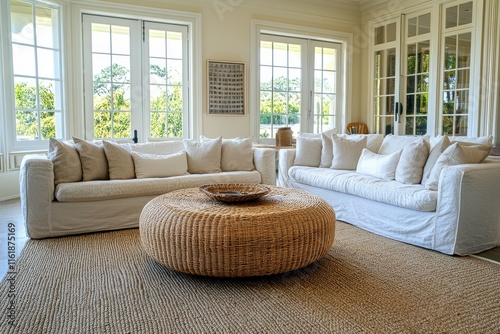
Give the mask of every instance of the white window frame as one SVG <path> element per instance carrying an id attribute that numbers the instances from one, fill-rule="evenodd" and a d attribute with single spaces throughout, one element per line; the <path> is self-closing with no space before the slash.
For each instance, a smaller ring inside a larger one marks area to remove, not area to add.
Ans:
<path id="1" fill-rule="evenodd" d="M 71 56 L 74 60 L 75 65 L 70 72 L 73 84 L 72 92 L 74 99 L 72 108 L 83 111 L 72 115 L 69 128 L 71 133 L 84 137 L 85 133 L 83 109 L 84 103 L 82 92 L 84 91 L 83 65 L 82 14 L 100 15 L 127 19 L 133 19 L 171 24 L 188 25 L 188 35 L 189 87 L 188 103 L 189 107 L 188 113 L 189 121 L 188 133 L 184 133 L 184 137 L 197 137 L 201 134 L 202 116 L 202 82 L 201 31 L 201 15 L 199 14 L 130 5 L 121 5 L 119 10 L 114 6 L 96 3 L 88 4 L 82 0 L 72 6 L 72 21 L 75 22 L 72 35 L 75 45 Z M 148 138 L 142 130 L 138 135 L 139 142 L 145 142 Z"/>
<path id="2" fill-rule="evenodd" d="M 352 34 L 348 33 L 287 24 L 285 24 L 262 20 L 251 19 L 250 60 L 250 68 L 259 68 L 260 38 L 261 34 L 271 34 L 275 35 L 317 40 L 320 41 L 333 42 L 341 44 L 342 54 L 343 84 L 344 89 L 338 97 L 342 99 L 343 103 L 341 108 L 338 112 L 341 114 L 342 122 L 339 126 L 344 130 L 346 124 L 350 123 L 350 114 L 346 111 L 350 110 L 351 105 L 352 87 L 352 81 L 347 78 L 352 78 L 352 52 L 353 38 Z M 250 71 L 250 110 L 254 111 L 250 113 L 251 135 L 254 142 L 270 143 L 274 140 L 262 140 L 259 135 L 260 131 L 260 120 L 259 116 L 260 104 L 260 76 L 259 71 Z M 305 123 L 301 121 L 301 130 Z"/>

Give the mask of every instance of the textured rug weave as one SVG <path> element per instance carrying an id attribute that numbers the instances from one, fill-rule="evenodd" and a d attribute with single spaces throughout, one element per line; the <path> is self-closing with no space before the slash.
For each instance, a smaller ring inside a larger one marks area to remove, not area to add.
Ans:
<path id="1" fill-rule="evenodd" d="M 390 240 L 339 222 L 333 248 L 326 257 L 305 268 L 279 275 L 254 278 L 224 279 L 208 278 L 178 273 L 154 262 L 141 249 L 138 229 L 41 240 L 29 240 L 16 264 L 15 282 L 5 277 L 0 286 L 0 302 L 2 306 L 1 333 L 325 333 L 500 333 L 500 266 L 480 259 L 469 257 L 453 257 Z M 7 313 L 15 316 L 14 325 L 8 323 Z M 12 304 L 14 312 L 4 312 Z"/>

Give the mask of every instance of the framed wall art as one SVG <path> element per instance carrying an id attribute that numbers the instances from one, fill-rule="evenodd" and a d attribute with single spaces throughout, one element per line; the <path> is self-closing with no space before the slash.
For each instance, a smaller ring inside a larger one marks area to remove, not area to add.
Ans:
<path id="1" fill-rule="evenodd" d="M 245 102 L 246 98 L 245 85 L 245 63 L 241 62 L 236 62 L 207 60 L 208 95 L 208 115 L 245 115 Z"/>

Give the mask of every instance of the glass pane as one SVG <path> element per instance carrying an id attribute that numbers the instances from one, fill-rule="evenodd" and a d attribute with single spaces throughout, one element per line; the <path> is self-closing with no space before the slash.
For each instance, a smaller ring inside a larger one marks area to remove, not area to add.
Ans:
<path id="1" fill-rule="evenodd" d="M 15 83 L 14 87 L 15 91 L 15 107 L 18 109 L 35 109 L 37 106 L 37 84 L 35 79 L 32 79 L 16 77 L 14 79 Z"/>
<path id="2" fill-rule="evenodd" d="M 183 105 L 182 86 L 171 86 L 167 87 L 167 102 L 168 100 L 167 110 L 171 112 L 182 112 L 183 108 Z"/>
<path id="3" fill-rule="evenodd" d="M 288 50 L 288 44 L 284 43 L 274 43 L 273 62 L 274 66 L 287 66 L 288 64 L 288 56 L 287 58 Z"/>
<path id="4" fill-rule="evenodd" d="M 126 138 L 130 137 L 132 132 L 131 129 L 131 113 L 129 112 L 114 112 L 113 115 L 113 138 Z"/>
<path id="5" fill-rule="evenodd" d="M 453 127 L 454 123 L 453 116 L 447 116 L 443 117 L 443 134 L 452 135 L 453 135 Z"/>
<path id="6" fill-rule="evenodd" d="M 418 67 L 417 71 L 420 73 L 425 72 L 429 72 L 430 52 L 430 42 L 428 41 L 418 42 Z"/>
<path id="7" fill-rule="evenodd" d="M 260 111 L 261 115 L 264 113 L 270 114 L 272 111 L 272 93 L 268 92 L 261 92 L 260 95 Z M 270 117 L 269 120 L 270 122 Z"/>
<path id="8" fill-rule="evenodd" d="M 457 12 L 458 8 L 457 6 L 453 6 L 446 9 L 446 28 L 450 28 L 458 26 L 457 25 L 458 18 L 458 14 Z"/>
<path id="9" fill-rule="evenodd" d="M 427 115 L 428 113 L 428 94 L 426 93 L 424 94 L 419 94 L 418 97 L 418 101 L 417 114 L 423 115 Z"/>
<path id="10" fill-rule="evenodd" d="M 336 93 L 336 73 L 334 72 L 330 72 L 324 71 L 323 74 L 323 90 L 321 90 L 325 93 Z"/>
<path id="11" fill-rule="evenodd" d="M 290 69 L 289 72 L 289 90 L 292 91 L 300 91 L 301 89 L 301 70 L 299 69 Z"/>
<path id="12" fill-rule="evenodd" d="M 457 73 L 457 86 L 456 84 L 457 89 L 460 89 L 469 88 L 470 76 L 470 70 L 466 69 L 468 70 L 458 70 Z"/>
<path id="13" fill-rule="evenodd" d="M 36 76 L 36 69 L 34 64 L 36 64 L 35 59 L 35 48 L 30 46 L 23 46 L 15 44 L 12 45 L 13 59 L 14 71 L 14 75 Z M 25 66 L 30 63 L 33 66 Z"/>
<path id="14" fill-rule="evenodd" d="M 287 94 L 285 93 L 274 93 L 273 96 L 273 113 L 279 113 L 283 114 L 287 112 Z"/>
<path id="15" fill-rule="evenodd" d="M 290 94 L 289 95 L 288 108 L 288 112 L 293 115 L 289 116 L 289 124 L 295 124 L 294 122 L 290 121 L 290 119 L 296 120 L 297 119 L 300 112 L 300 93 L 292 93 Z"/>
<path id="16" fill-rule="evenodd" d="M 455 109 L 454 105 L 455 97 L 455 93 L 452 91 L 444 91 L 443 94 L 443 107 L 442 105 L 443 114 L 453 114 Z"/>
<path id="17" fill-rule="evenodd" d="M 458 136 L 467 136 L 468 122 L 468 117 L 466 116 L 456 116 L 455 119 L 455 130 L 454 134 Z"/>
<path id="18" fill-rule="evenodd" d="M 167 82 L 166 68 L 165 59 L 151 58 L 150 59 L 150 84 L 166 84 Z"/>
<path id="19" fill-rule="evenodd" d="M 38 108 L 46 110 L 55 110 L 56 82 L 52 80 L 39 80 L 39 100 L 40 104 Z"/>
<path id="20" fill-rule="evenodd" d="M 387 72 L 386 72 L 388 77 L 392 77 L 396 75 L 396 49 L 394 48 L 387 50 Z"/>
<path id="21" fill-rule="evenodd" d="M 455 94 L 457 94 L 456 107 L 456 114 L 468 114 L 469 106 L 469 91 L 467 90 L 465 91 L 459 91 Z"/>
<path id="22" fill-rule="evenodd" d="M 395 92 L 395 78 L 388 78 L 390 79 L 386 79 L 386 93 L 389 94 L 394 94 Z"/>
<path id="23" fill-rule="evenodd" d="M 112 108 L 115 110 L 130 110 L 130 85 L 128 84 L 117 84 L 113 85 L 113 103 Z M 103 109 L 106 110 L 108 109 Z"/>
<path id="24" fill-rule="evenodd" d="M 94 95 L 93 102 L 94 100 L 94 105 L 93 109 L 96 110 L 111 110 L 111 84 L 107 83 L 94 82 Z"/>
<path id="25" fill-rule="evenodd" d="M 416 31 L 417 31 L 416 27 L 417 23 L 417 19 L 416 17 L 408 20 L 408 27 L 407 25 L 408 32 L 407 36 L 410 37 L 416 36 Z"/>
<path id="26" fill-rule="evenodd" d="M 25 111 L 21 111 L 17 110 L 16 113 L 16 130 L 17 140 L 30 140 L 39 139 L 38 124 L 38 112 Z"/>
<path id="27" fill-rule="evenodd" d="M 418 75 L 417 78 L 417 91 L 420 92 L 427 92 L 429 89 L 429 78 L 428 74 L 423 74 L 425 75 Z"/>
<path id="28" fill-rule="evenodd" d="M 154 112 L 150 114 L 150 136 L 154 138 L 162 138 L 167 137 L 166 132 L 166 113 L 156 112 Z"/>
<path id="29" fill-rule="evenodd" d="M 323 97 L 323 108 L 322 112 L 325 117 L 327 116 L 325 115 L 335 115 L 336 113 L 336 95 L 329 94 L 325 94 Z M 326 123 L 323 120 L 323 124 L 332 124 L 330 123 Z"/>
<path id="30" fill-rule="evenodd" d="M 410 115 L 414 114 L 415 110 L 415 94 L 408 94 L 406 98 L 407 99 L 406 104 L 406 114 Z"/>
<path id="31" fill-rule="evenodd" d="M 94 112 L 94 138 L 112 138 L 112 125 L 111 112 Z"/>
<path id="32" fill-rule="evenodd" d="M 324 70 L 328 70 L 335 71 L 336 69 L 336 59 L 337 49 L 323 48 L 323 68 Z"/>
<path id="33" fill-rule="evenodd" d="M 55 112 L 41 112 L 40 115 L 42 139 L 46 139 L 55 138 L 56 136 L 56 125 Z"/>
<path id="34" fill-rule="evenodd" d="M 405 134 L 408 135 L 413 135 L 414 131 L 414 118 L 412 117 L 407 117 L 406 119 L 405 130 Z"/>
<path id="35" fill-rule="evenodd" d="M 130 57 L 128 56 L 117 56 L 113 55 L 112 58 L 113 63 L 112 66 L 112 70 L 113 82 L 128 83 L 130 82 Z"/>
<path id="36" fill-rule="evenodd" d="M 389 96 L 384 99 L 386 99 L 385 106 L 385 114 L 388 115 L 393 115 L 394 113 L 394 98 L 393 96 Z"/>
<path id="37" fill-rule="evenodd" d="M 459 5 L 459 18 L 458 25 L 461 25 L 468 24 L 472 23 L 473 6 L 473 2 L 468 2 Z"/>
<path id="38" fill-rule="evenodd" d="M 95 81 L 100 81 L 111 82 L 111 56 L 104 54 L 92 54 L 92 70 L 94 78 L 92 79 Z"/>
<path id="39" fill-rule="evenodd" d="M 322 79 L 323 72 L 319 70 L 315 70 L 317 71 L 314 71 L 314 92 L 320 92 L 322 91 L 323 83 L 323 77 Z"/>
<path id="40" fill-rule="evenodd" d="M 260 116 L 260 122 L 259 137 L 262 138 L 271 138 L 271 132 L 272 134 L 271 125 L 271 116 L 270 112 L 265 114 L 261 113 Z"/>
<path id="41" fill-rule="evenodd" d="M 177 85 L 181 85 L 183 81 L 182 79 L 183 71 L 183 65 L 182 60 L 169 60 L 168 63 L 168 80 L 169 84 Z"/>
<path id="42" fill-rule="evenodd" d="M 47 78 L 60 79 L 59 66 L 60 59 L 59 58 L 59 51 L 53 51 L 53 50 L 38 48 L 38 75 L 41 77 Z"/>
<path id="43" fill-rule="evenodd" d="M 104 24 L 92 23 L 92 33 L 91 37 L 92 41 L 92 52 L 103 53 L 110 53 L 111 49 L 110 25 Z"/>
<path id="44" fill-rule="evenodd" d="M 415 93 L 416 91 L 416 82 L 415 84 L 416 76 L 414 75 L 407 77 L 407 93 Z"/>
<path id="45" fill-rule="evenodd" d="M 299 45 L 290 44 L 289 47 L 289 66 L 292 67 L 300 68 L 301 66 L 301 46 Z"/>
<path id="46" fill-rule="evenodd" d="M 456 87 L 456 75 L 455 71 L 445 71 L 443 75 L 443 88 L 446 89 L 455 89 Z"/>
<path id="47" fill-rule="evenodd" d="M 425 14 L 418 17 L 418 35 L 420 35 L 425 34 L 430 32 L 430 20 L 431 16 L 429 12 L 428 14 Z"/>
<path id="48" fill-rule="evenodd" d="M 167 128 L 168 134 L 167 132 L 168 137 L 175 138 L 180 138 L 183 136 L 182 125 L 182 120 L 183 114 L 181 113 L 168 113 L 167 116 Z"/>
<path id="49" fill-rule="evenodd" d="M 153 111 L 166 111 L 167 109 L 166 98 L 166 88 L 165 86 L 161 86 L 151 85 L 149 94 L 150 96 L 150 110 Z"/>
<path id="50" fill-rule="evenodd" d="M 387 37 L 386 41 L 388 42 L 392 42 L 396 40 L 396 23 L 392 23 L 388 25 L 387 26 Z"/>
<path id="51" fill-rule="evenodd" d="M 149 32 L 149 56 L 152 57 L 165 58 L 166 56 L 165 31 L 156 30 L 150 29 Z"/>
<path id="52" fill-rule="evenodd" d="M 37 6 L 35 7 L 36 19 L 36 31 L 37 45 L 39 46 L 58 49 L 59 47 L 58 22 L 58 11 L 53 9 Z"/>
<path id="53" fill-rule="evenodd" d="M 272 67 L 268 66 L 261 66 L 260 69 L 260 89 L 263 90 L 271 90 L 272 88 Z"/>
<path id="54" fill-rule="evenodd" d="M 470 67 L 471 45 L 471 33 L 466 33 L 464 34 L 460 34 L 458 37 L 458 56 L 457 63 L 458 61 L 457 67 L 459 68 Z"/>
<path id="55" fill-rule="evenodd" d="M 266 41 L 261 41 L 260 46 L 260 64 L 263 65 L 272 65 L 272 42 Z"/>
<path id="56" fill-rule="evenodd" d="M 314 106 L 313 113 L 316 114 L 322 114 L 323 102 L 322 104 L 323 95 L 321 94 L 315 94 L 314 97 Z"/>
<path id="57" fill-rule="evenodd" d="M 376 45 L 385 43 L 385 26 L 383 26 L 375 28 L 375 43 Z"/>
<path id="58" fill-rule="evenodd" d="M 183 53 L 182 55 L 183 50 L 182 43 L 182 33 L 176 32 L 167 32 L 167 57 L 171 59 L 182 59 Z"/>
<path id="59" fill-rule="evenodd" d="M 416 45 L 414 44 L 412 44 L 407 46 L 407 73 L 410 74 L 415 74 L 416 72 Z"/>
<path id="60" fill-rule="evenodd" d="M 445 69 L 452 69 L 456 68 L 456 49 L 457 45 L 456 43 L 456 39 L 455 35 L 450 37 L 446 37 L 445 40 L 445 53 L 444 57 L 445 63 Z"/>
<path id="61" fill-rule="evenodd" d="M 277 67 L 274 68 L 274 72 L 273 89 L 276 90 L 283 91 L 287 91 L 288 87 L 288 73 L 287 68 Z"/>
<path id="62" fill-rule="evenodd" d="M 111 38 L 112 48 L 112 53 L 117 54 L 130 55 L 130 37 L 129 39 L 130 31 L 130 27 L 119 26 L 113 25 L 111 28 L 112 34 Z"/>
<path id="63" fill-rule="evenodd" d="M 34 38 L 33 19 L 32 15 L 33 7 L 32 5 L 27 3 L 16 1 L 12 1 L 10 9 L 11 11 L 11 20 L 12 42 L 15 43 L 21 43 L 25 44 L 34 45 Z"/>
<path id="64" fill-rule="evenodd" d="M 427 134 L 427 117 L 416 116 L 415 119 L 415 135 L 423 135 Z"/>

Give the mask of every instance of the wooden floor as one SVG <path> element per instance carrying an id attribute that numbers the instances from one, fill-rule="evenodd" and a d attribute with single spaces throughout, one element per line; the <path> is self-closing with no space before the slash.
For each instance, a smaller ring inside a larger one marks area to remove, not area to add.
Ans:
<path id="1" fill-rule="evenodd" d="M 11 200 L 0 202 L 0 243 L 1 247 L 0 252 L 0 278 L 3 278 L 9 269 L 8 262 L 10 256 L 11 258 L 14 251 L 17 259 L 28 239 L 22 217 L 21 208 L 19 198 Z M 500 264 L 500 247 L 497 247 L 488 251 L 475 255 L 474 256 L 493 262 Z M 11 240 L 14 235 L 15 240 Z"/>

